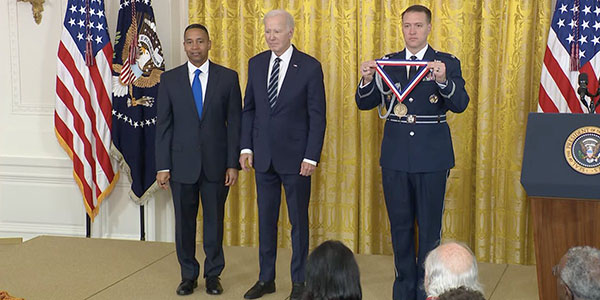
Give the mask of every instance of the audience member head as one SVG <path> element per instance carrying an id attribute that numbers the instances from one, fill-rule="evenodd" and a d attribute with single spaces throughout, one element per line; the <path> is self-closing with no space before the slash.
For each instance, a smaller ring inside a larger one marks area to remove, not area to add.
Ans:
<path id="1" fill-rule="evenodd" d="M 553 268 L 553 274 L 557 277 L 558 293 L 559 299 L 587 300 L 600 299 L 600 250 L 589 246 L 573 247 L 562 257 L 558 265 Z"/>
<path id="2" fill-rule="evenodd" d="M 360 283 L 360 276 L 358 266 L 351 250 L 339 241 L 326 241 L 313 250 L 309 256 L 306 265 L 306 285 L 303 300 L 358 300 L 362 299 L 362 293 Z"/>
<path id="3" fill-rule="evenodd" d="M 442 244 L 430 252 L 425 261 L 425 271 L 424 286 L 426 294 L 430 297 L 437 297 L 441 294 L 453 288 L 464 287 L 476 291 L 482 292 L 482 288 L 478 280 L 478 271 L 477 262 L 474 255 L 466 245 L 455 242 L 448 242 Z"/>
<path id="4" fill-rule="evenodd" d="M 436 300 L 485 300 L 484 295 L 479 291 L 472 290 L 464 287 L 457 288 L 451 289 L 441 294 Z"/>

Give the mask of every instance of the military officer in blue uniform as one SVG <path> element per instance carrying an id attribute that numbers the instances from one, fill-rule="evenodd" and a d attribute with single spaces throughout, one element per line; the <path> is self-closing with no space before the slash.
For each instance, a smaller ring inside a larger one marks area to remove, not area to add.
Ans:
<path id="1" fill-rule="evenodd" d="M 465 110 L 470 100 L 464 86 L 459 60 L 450 54 L 437 51 L 428 45 L 427 38 L 431 30 L 431 11 L 426 7 L 419 5 L 412 5 L 402 13 L 402 28 L 406 47 L 403 51 L 387 55 L 383 59 L 427 61 L 427 69 L 429 74 L 420 81 L 401 103 L 390 97 L 389 88 L 384 84 L 378 84 L 375 75 L 376 61 L 368 61 L 361 64 L 362 78 L 357 89 L 355 97 L 358 108 L 362 110 L 370 110 L 383 103 L 391 113 L 386 118 L 380 161 L 385 200 L 391 227 L 391 233 L 396 271 L 396 275 L 393 287 L 393 299 L 422 300 L 427 299 L 423 287 L 424 269 L 423 265 L 426 255 L 440 243 L 446 181 L 450 170 L 454 165 L 454 154 L 449 127 L 445 120 L 447 111 L 459 113 Z M 415 72 L 404 66 L 385 66 L 384 70 L 396 86 L 406 87 Z M 415 219 L 418 225 L 418 252 L 415 254 L 414 229 Z"/>

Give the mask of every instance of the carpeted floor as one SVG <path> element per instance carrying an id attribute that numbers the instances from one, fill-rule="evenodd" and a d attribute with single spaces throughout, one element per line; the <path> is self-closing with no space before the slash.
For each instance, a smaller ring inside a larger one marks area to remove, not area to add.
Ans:
<path id="1" fill-rule="evenodd" d="M 220 296 L 207 295 L 204 291 L 204 282 L 199 280 L 199 286 L 192 295 L 182 297 L 174 293 L 180 279 L 174 244 L 168 243 L 42 236 L 22 243 L 18 240 L 0 243 L 0 290 L 7 291 L 10 295 L 28 300 L 101 299 L 204 299 L 217 300 L 242 299 L 246 290 L 254 284 L 258 276 L 258 252 L 257 248 L 225 247 L 226 267 L 221 278 L 225 292 Z M 480 263 L 480 279 L 484 285 L 486 300 L 538 300 L 535 266 L 526 266 Z M 360 269 L 363 299 L 391 299 L 391 290 L 394 273 L 392 256 L 356 255 Z M 276 292 L 260 299 L 285 299 L 292 288 L 289 277 L 290 249 L 278 249 Z M 198 247 L 198 260 L 203 261 L 202 247 Z"/>

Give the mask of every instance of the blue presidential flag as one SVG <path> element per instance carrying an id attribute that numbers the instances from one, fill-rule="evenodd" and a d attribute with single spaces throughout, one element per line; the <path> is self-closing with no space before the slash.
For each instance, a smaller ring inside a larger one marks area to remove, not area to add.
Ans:
<path id="1" fill-rule="evenodd" d="M 155 98 L 157 94 L 160 76 L 164 70 L 164 61 L 161 45 L 156 30 L 156 25 L 150 0 L 120 0 L 120 5 L 114 49 L 113 66 L 113 85 L 112 136 L 114 147 L 112 152 L 124 173 L 129 175 L 131 185 L 130 198 L 139 204 L 144 204 L 148 197 L 158 188 L 155 182 L 155 156 L 154 143 L 155 137 L 156 111 Z"/>

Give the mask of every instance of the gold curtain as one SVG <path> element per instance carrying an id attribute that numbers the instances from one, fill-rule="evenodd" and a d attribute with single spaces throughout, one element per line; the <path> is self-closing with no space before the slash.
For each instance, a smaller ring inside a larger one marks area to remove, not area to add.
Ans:
<path id="1" fill-rule="evenodd" d="M 358 83 L 360 62 L 402 50 L 401 12 L 410 5 L 419 3 L 429 7 L 433 13 L 430 45 L 436 49 L 454 54 L 461 60 L 463 74 L 471 101 L 467 110 L 461 114 L 450 114 L 449 118 L 455 150 L 456 166 L 452 169 L 448 184 L 443 225 L 443 238 L 465 241 L 475 252 L 479 260 L 488 262 L 529 264 L 534 263 L 532 228 L 528 202 L 519 181 L 527 113 L 536 110 L 541 68 L 552 11 L 551 0 L 426 0 L 422 1 L 396 0 L 363 1 L 359 0 L 307 0 L 275 1 L 189 0 L 189 22 L 206 24 L 213 42 L 209 59 L 238 71 L 243 92 L 247 81 L 247 62 L 250 57 L 266 49 L 262 18 L 270 9 L 283 8 L 293 15 L 296 23 L 293 43 L 301 50 L 317 58 L 323 64 L 327 99 L 327 128 L 321 162 L 312 180 L 312 193 L 310 207 L 310 237 L 311 249 L 326 239 L 340 239 L 357 253 L 392 254 L 389 227 L 382 191 L 379 157 L 384 122 L 378 118 L 376 111 L 359 112 L 354 101 L 354 93 Z M 242 173 L 238 184 L 232 188 L 226 205 L 224 241 L 226 245 L 258 246 L 258 224 L 254 173 Z M 291 248 L 290 228 L 286 205 L 283 200 L 279 223 L 279 246 Z"/>

